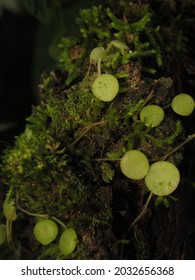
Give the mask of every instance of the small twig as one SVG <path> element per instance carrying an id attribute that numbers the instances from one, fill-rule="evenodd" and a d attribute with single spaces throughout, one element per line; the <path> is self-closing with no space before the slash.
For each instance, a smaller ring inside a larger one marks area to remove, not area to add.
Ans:
<path id="1" fill-rule="evenodd" d="M 69 147 L 71 147 L 75 145 L 76 143 L 80 141 L 80 139 L 81 139 L 87 134 L 89 130 L 93 128 L 94 126 L 98 126 L 106 123 L 105 122 L 105 121 L 102 120 L 102 121 L 94 123 L 92 123 L 88 124 L 84 130 L 80 135 L 81 136 L 79 136 L 71 143 Z"/>
<path id="2" fill-rule="evenodd" d="M 146 202 L 143 207 L 141 212 L 140 213 L 134 220 L 130 226 L 128 231 L 138 222 L 145 213 L 148 207 L 148 206 L 153 194 L 151 191 Z"/>
<path id="3" fill-rule="evenodd" d="M 97 158 L 92 160 L 98 162 L 105 161 L 119 161 L 122 159 L 120 158 L 115 159 L 105 158 Z"/>
<path id="4" fill-rule="evenodd" d="M 142 208 L 142 211 L 140 213 L 134 220 L 131 224 L 127 231 L 126 232 L 123 237 L 124 240 L 125 238 L 128 233 L 132 228 L 141 218 L 145 213 L 148 207 L 149 203 L 151 200 L 153 194 L 152 193 L 151 191 L 148 197 L 146 202 Z M 120 255 L 120 259 L 122 259 L 124 247 L 122 244 Z"/>
<path id="5" fill-rule="evenodd" d="M 166 105 L 162 108 L 164 109 L 167 109 L 171 107 L 172 104 L 170 103 Z"/>
<path id="6" fill-rule="evenodd" d="M 137 121 L 137 119 L 140 112 L 151 99 L 153 98 L 154 94 L 154 90 L 151 90 L 144 101 L 144 102 L 141 107 L 136 113 L 133 117 L 133 119 L 136 123 Z"/>
<path id="7" fill-rule="evenodd" d="M 154 90 L 151 90 L 145 100 L 140 110 L 153 98 L 154 94 Z"/>
<path id="8" fill-rule="evenodd" d="M 195 138 L 195 133 L 193 134 L 188 136 L 188 138 L 181 143 L 168 153 L 162 158 L 162 160 L 166 160 L 166 159 L 176 152 L 186 144 Z"/>
<path id="9" fill-rule="evenodd" d="M 126 232 L 124 236 L 128 235 L 127 234 L 132 228 L 141 218 L 145 213 L 148 207 L 149 203 L 151 200 L 153 194 L 151 191 L 148 197 L 146 202 L 142 208 L 142 210 L 139 214 L 134 220 L 131 224 L 127 231 Z"/>

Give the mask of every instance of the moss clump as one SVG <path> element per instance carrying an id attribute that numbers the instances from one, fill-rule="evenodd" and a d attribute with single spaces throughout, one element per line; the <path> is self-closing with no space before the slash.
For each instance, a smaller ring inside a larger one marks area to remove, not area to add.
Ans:
<path id="1" fill-rule="evenodd" d="M 3 182 L 11 192 L 10 198 L 14 200 L 16 205 L 18 218 L 15 224 L 19 223 L 23 233 L 21 237 L 17 231 L 13 231 L 15 246 L 23 241 L 24 235 L 26 241 L 23 245 L 31 258 L 44 258 L 48 259 L 63 258 L 55 241 L 46 249 L 36 243 L 33 234 L 33 227 L 37 218 L 29 218 L 41 213 L 56 218 L 68 226 L 74 228 L 78 237 L 77 250 L 67 258 L 74 259 L 110 259 L 119 257 L 120 239 L 125 231 L 117 236 L 117 231 L 113 226 L 113 216 L 112 207 L 114 192 L 118 185 L 126 191 L 133 185 L 137 185 L 135 197 L 139 197 L 143 192 L 147 193 L 143 180 L 135 183 L 124 176 L 120 170 L 119 158 L 128 150 L 135 149 L 142 151 L 147 156 L 149 160 L 160 159 L 172 150 L 177 141 L 181 140 L 183 136 L 181 124 L 173 113 L 168 110 L 162 123 L 156 128 L 147 127 L 139 120 L 139 113 L 145 104 L 168 105 L 175 94 L 172 79 L 165 77 L 151 77 L 151 73 L 157 73 L 162 63 L 162 53 L 158 44 L 159 29 L 152 25 L 152 14 L 148 5 L 142 4 L 138 5 L 130 3 L 131 8 L 121 0 L 115 15 L 115 6 L 107 8 L 101 6 L 82 11 L 78 20 L 80 27 L 80 33 L 78 37 L 62 38 L 60 45 L 61 53 L 59 57 L 59 70 L 43 75 L 40 90 L 41 101 L 39 106 L 33 108 L 32 114 L 27 120 L 26 128 L 23 134 L 16 138 L 15 145 L 5 150 L 1 165 Z M 118 96 L 111 102 L 104 102 L 97 99 L 92 93 L 91 86 L 97 75 L 96 66 L 89 63 L 89 55 L 92 49 L 98 46 L 104 47 L 107 51 L 101 62 L 101 73 L 109 73 L 117 77 L 120 86 Z M 128 51 L 109 45 L 111 41 L 116 39 L 128 46 Z M 23 250 L 19 258 L 26 258 Z"/>

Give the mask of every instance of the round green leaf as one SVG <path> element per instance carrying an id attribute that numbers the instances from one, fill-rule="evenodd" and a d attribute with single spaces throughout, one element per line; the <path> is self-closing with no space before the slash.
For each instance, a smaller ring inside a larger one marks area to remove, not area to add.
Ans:
<path id="1" fill-rule="evenodd" d="M 179 171 L 175 165 L 169 162 L 165 161 L 160 161 L 154 163 L 150 166 L 149 171 L 146 177 L 145 176 L 145 181 L 146 185 L 151 192 L 156 195 L 161 196 L 165 196 L 171 194 L 177 187 L 179 183 L 180 179 L 180 175 Z"/>
<path id="2" fill-rule="evenodd" d="M 160 124 L 164 118 L 164 112 L 162 108 L 157 105 L 147 105 L 149 106 L 145 106 L 140 112 L 140 120 L 144 122 L 146 126 L 156 127 L 156 126 L 160 125 Z"/>
<path id="3" fill-rule="evenodd" d="M 147 175 L 149 168 L 149 163 L 147 157 L 141 152 L 137 150 L 131 150 L 127 152 L 126 152 L 121 159 L 120 163 L 120 167 L 123 174 L 130 179 L 139 180 L 143 178 Z"/>
<path id="4" fill-rule="evenodd" d="M 42 244 L 43 245 L 47 245 L 53 241 L 54 241 L 58 233 L 58 229 L 57 225 L 54 221 L 49 219 L 44 219 L 46 220 L 42 220 L 38 222 L 37 222 L 34 228 L 34 233 L 36 240 Z"/>
<path id="5" fill-rule="evenodd" d="M 92 91 L 95 96 L 102 101 L 106 102 L 110 102 L 111 101 L 115 98 L 118 93 L 119 89 L 119 85 L 118 81 L 116 77 L 110 74 L 100 74 L 95 80 L 92 85 Z"/>
<path id="6" fill-rule="evenodd" d="M 90 58 L 88 59 L 90 59 L 90 63 L 97 63 L 97 61 L 102 59 L 105 53 L 105 49 L 102 47 L 97 47 L 93 49 L 90 54 Z"/>
<path id="7" fill-rule="evenodd" d="M 6 218 L 6 219 L 14 221 L 17 219 L 16 211 L 15 202 L 14 200 L 10 200 L 10 201 L 7 199 L 5 199 L 3 203 L 3 213 Z"/>
<path id="8" fill-rule="evenodd" d="M 189 95 L 184 93 L 181 93 L 174 97 L 172 101 L 172 108 L 174 112 L 182 116 L 186 116 L 190 115 L 193 111 L 195 107 L 195 103 L 193 98 Z"/>
<path id="9" fill-rule="evenodd" d="M 128 51 L 128 49 L 129 49 L 127 45 L 122 42 L 118 40 L 114 40 L 110 42 L 110 45 L 112 45 L 117 48 L 124 51 Z"/>
<path id="10" fill-rule="evenodd" d="M 62 254 L 66 256 L 72 253 L 75 249 L 77 242 L 77 235 L 74 229 L 70 228 L 67 228 L 62 234 L 59 241 L 59 247 Z"/>

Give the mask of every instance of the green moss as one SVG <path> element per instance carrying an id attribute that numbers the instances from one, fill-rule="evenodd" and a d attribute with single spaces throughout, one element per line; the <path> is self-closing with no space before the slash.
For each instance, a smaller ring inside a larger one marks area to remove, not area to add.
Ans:
<path id="1" fill-rule="evenodd" d="M 32 219 L 27 213 L 43 213 L 57 218 L 65 224 L 74 228 L 78 235 L 78 243 L 77 250 L 68 258 L 77 259 L 102 259 L 117 258 L 119 254 L 118 241 L 113 231 L 112 224 L 112 190 L 117 182 L 122 182 L 129 187 L 131 183 L 121 175 L 118 161 L 125 151 L 133 148 L 143 151 L 149 159 L 160 158 L 174 147 L 174 141 L 183 139 L 181 123 L 168 111 L 164 121 L 159 127 L 151 129 L 144 126 L 138 118 L 141 109 L 146 103 L 150 103 L 166 106 L 174 94 L 171 78 L 159 78 L 151 79 L 151 72 L 157 73 L 162 63 L 162 54 L 157 41 L 159 29 L 152 25 L 152 14 L 148 5 L 139 6 L 132 4 L 132 9 L 128 8 L 124 1 L 118 4 L 119 9 L 116 15 L 111 9 L 100 6 L 87 10 L 82 10 L 78 19 L 80 27 L 80 34 L 76 37 L 62 38 L 59 47 L 61 51 L 58 62 L 59 69 L 48 74 L 43 75 L 40 90 L 41 100 L 39 105 L 33 108 L 32 114 L 27 120 L 26 128 L 23 134 L 16 138 L 15 146 L 7 148 L 4 152 L 1 165 L 3 182 L 7 188 L 11 190 L 11 198 L 15 200 L 19 215 L 16 223 Z M 108 47 L 111 41 L 117 38 L 128 46 L 129 51 L 123 51 L 110 47 L 101 63 L 102 72 L 114 74 L 119 79 L 120 91 L 116 98 L 110 103 L 105 103 L 99 100 L 92 94 L 91 87 L 92 83 L 97 76 L 97 70 L 95 66 L 89 64 L 89 53 L 96 46 Z M 31 231 L 36 218 L 28 225 L 29 241 L 26 250 L 33 253 L 33 258 L 63 258 L 58 249 L 56 241 L 46 251 L 35 243 Z M 149 80 L 147 74 L 143 74 L 143 69 L 150 69 Z M 14 232 L 15 239 L 19 239 L 18 233 Z M 143 181 L 137 184 L 143 186 Z M 26 258 L 22 254 L 19 258 Z"/>

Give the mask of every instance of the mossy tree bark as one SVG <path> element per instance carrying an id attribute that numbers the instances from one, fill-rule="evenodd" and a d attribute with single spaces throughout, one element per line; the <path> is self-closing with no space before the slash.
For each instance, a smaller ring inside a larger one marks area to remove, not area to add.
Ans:
<path id="1" fill-rule="evenodd" d="M 181 183 L 173 196 L 159 200 L 152 196 L 148 206 L 141 217 L 133 223 L 143 208 L 149 196 L 144 180 L 131 180 L 125 177 L 120 170 L 119 161 L 126 150 L 137 149 L 145 153 L 151 162 L 160 160 L 184 140 L 188 134 L 193 134 L 193 116 L 187 120 L 177 116 L 171 111 L 169 105 L 174 95 L 183 91 L 193 94 L 195 85 L 193 79 L 195 66 L 194 55 L 191 51 L 190 42 L 194 43 L 194 31 L 192 25 L 195 12 L 195 6 L 192 1 L 179 1 L 180 5 L 173 1 L 135 1 L 122 1 L 116 4 L 109 0 L 105 7 L 98 6 L 81 12 L 78 22 L 80 26 L 80 33 L 78 37 L 62 38 L 59 46 L 61 51 L 58 60 L 58 70 L 43 75 L 40 87 L 41 100 L 39 105 L 34 108 L 23 134 L 16 139 L 15 147 L 8 148 L 5 152 L 2 161 L 2 183 L 8 199 L 14 199 L 19 218 L 14 222 L 8 221 L 13 239 L 8 243 L 19 258 L 46 259 L 64 258 L 79 259 L 179 259 L 195 258 L 195 247 L 193 239 L 195 233 L 194 212 L 194 193 L 192 171 L 194 166 L 191 142 L 168 158 L 181 170 Z M 32 231 L 37 219 L 41 215 L 59 222 L 59 234 L 63 232 L 62 224 L 75 229 L 78 236 L 78 244 L 76 250 L 67 257 L 60 253 L 57 240 L 46 248 L 36 242 Z M 98 74 L 96 64 L 89 64 L 89 54 L 95 46 L 105 47 L 106 51 L 101 63 L 101 72 L 113 74 L 119 81 L 120 90 L 113 102 L 103 102 L 93 96 L 91 86 Z M 155 128 L 146 127 L 139 119 L 140 111 L 146 104 L 158 104 L 167 110 L 162 124 Z M 117 39 L 119 47 L 112 41 Z M 161 205 L 155 205 L 156 201 L 161 201 Z M 125 49 L 121 47 L 121 42 L 126 45 Z"/>

